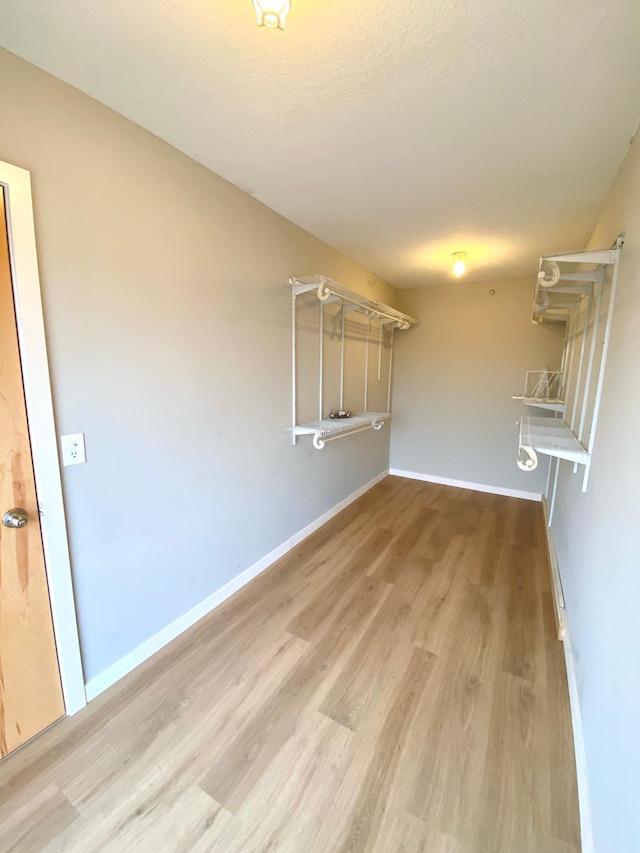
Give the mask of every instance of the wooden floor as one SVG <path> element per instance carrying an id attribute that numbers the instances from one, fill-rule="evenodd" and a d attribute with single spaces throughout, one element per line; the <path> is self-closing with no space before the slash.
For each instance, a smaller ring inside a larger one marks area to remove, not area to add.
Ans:
<path id="1" fill-rule="evenodd" d="M 192 851 L 320 853 L 355 851 L 450 853 L 566 853 L 579 850 L 574 758 L 562 648 L 556 641 L 540 504 L 395 478 L 386 479 L 188 632 L 77 715 L 58 724 L 0 764 L 0 851 L 35 851 Z"/>

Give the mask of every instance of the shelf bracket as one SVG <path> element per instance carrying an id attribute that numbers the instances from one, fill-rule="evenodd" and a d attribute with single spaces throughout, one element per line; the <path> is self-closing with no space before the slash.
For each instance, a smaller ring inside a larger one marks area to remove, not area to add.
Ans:
<path id="1" fill-rule="evenodd" d="M 292 287 L 294 297 L 317 289 L 317 285 L 315 284 L 298 283 L 296 279 L 290 277 L 289 282 Z"/>
<path id="2" fill-rule="evenodd" d="M 319 433 L 314 434 L 312 442 L 314 447 L 319 450 L 323 449 L 325 445 L 325 442 L 322 437 Z"/>
<path id="3" fill-rule="evenodd" d="M 538 458 L 535 451 L 532 447 L 520 445 L 519 450 L 519 455 L 517 459 L 517 464 L 520 469 L 527 472 L 530 472 L 536 469 L 538 465 Z M 521 454 L 525 454 L 525 458 L 521 458 Z"/>
<path id="4" fill-rule="evenodd" d="M 354 426 L 353 429 L 341 431 L 332 435 L 328 435 L 318 432 L 313 435 L 312 443 L 315 449 L 322 450 L 327 442 L 352 435 L 364 431 L 371 429 L 378 431 L 383 427 L 384 421 L 375 421 L 366 425 Z"/>

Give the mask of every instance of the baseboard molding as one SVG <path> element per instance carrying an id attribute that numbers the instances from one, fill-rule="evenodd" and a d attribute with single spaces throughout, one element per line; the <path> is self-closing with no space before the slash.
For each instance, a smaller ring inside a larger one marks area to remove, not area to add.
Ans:
<path id="1" fill-rule="evenodd" d="M 446 478 L 398 469 L 390 468 L 389 475 L 398 476 L 444 485 L 499 495 L 518 498 L 535 501 L 540 501 L 543 496 L 539 493 L 510 489 L 494 486 L 492 486 Z"/>
<path id="2" fill-rule="evenodd" d="M 302 529 L 258 561 L 235 577 L 220 589 L 131 651 L 87 682 L 85 688 L 87 700 L 90 701 L 137 667 L 205 616 L 332 518 L 376 485 L 388 475 L 390 471 L 386 470 L 377 476 Z"/>
<path id="3" fill-rule="evenodd" d="M 565 630 L 563 644 L 566 666 L 574 744 L 579 805 L 581 844 L 582 853 L 595 853 L 588 779 L 586 753 L 575 664 L 570 634 L 569 625 Z"/>
<path id="4" fill-rule="evenodd" d="M 545 521 L 546 540 L 549 563 L 555 613 L 558 632 L 558 639 L 564 640 L 567 627 L 565 603 L 558 563 L 553 532 L 549 524 L 549 513 L 546 498 L 542 497 L 542 504 Z"/>
<path id="5" fill-rule="evenodd" d="M 572 724 L 579 805 L 581 844 L 582 853 L 594 853 L 594 845 L 585 746 L 576 671 L 572 646 L 553 532 L 549 524 L 549 513 L 546 499 L 543 496 L 542 503 L 545 520 L 546 537 L 554 602 L 559 638 L 563 642 Z"/>

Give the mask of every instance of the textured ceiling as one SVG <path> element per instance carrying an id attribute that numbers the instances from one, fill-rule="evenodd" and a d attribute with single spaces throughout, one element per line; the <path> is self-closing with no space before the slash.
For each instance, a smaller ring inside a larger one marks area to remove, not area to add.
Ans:
<path id="1" fill-rule="evenodd" d="M 449 278 L 451 252 L 467 250 L 470 280 L 533 274 L 540 253 L 583 246 L 604 203 L 640 113 L 640 1 L 629 0 L 294 0 L 285 32 L 257 28 L 250 0 L 0 0 L 0 42 L 9 49 L 127 116 L 397 286 L 419 286 Z"/>

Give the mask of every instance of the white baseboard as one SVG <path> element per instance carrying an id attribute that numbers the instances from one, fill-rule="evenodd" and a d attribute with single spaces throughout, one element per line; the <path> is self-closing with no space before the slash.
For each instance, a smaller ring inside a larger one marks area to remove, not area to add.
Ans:
<path id="1" fill-rule="evenodd" d="M 577 680 L 569 627 L 565 628 L 563 643 L 566 667 L 573 733 L 579 806 L 581 845 L 582 853 L 594 853 L 595 849 L 589 791 L 586 754 Z"/>
<path id="2" fill-rule="evenodd" d="M 579 805 L 581 844 L 582 853 L 594 853 L 594 844 L 584 737 L 575 664 L 569 629 L 553 532 L 548 523 L 548 507 L 545 497 L 542 502 L 544 512 L 548 554 L 551 568 L 554 604 L 559 628 L 560 638 L 563 642 L 572 724 Z"/>
<path id="3" fill-rule="evenodd" d="M 565 603 L 558 563 L 553 532 L 549 524 L 549 513 L 546 498 L 542 497 L 542 505 L 544 514 L 547 550 L 549 560 L 552 585 L 553 598 L 556 615 L 556 619 L 558 627 L 559 639 L 564 640 L 567 627 Z"/>
<path id="4" fill-rule="evenodd" d="M 85 688 L 88 702 L 94 698 L 138 666 L 206 615 L 332 518 L 372 488 L 390 473 L 386 470 L 377 476 L 323 514 L 251 566 L 246 569 L 210 596 L 88 681 Z"/>
<path id="5" fill-rule="evenodd" d="M 394 476 L 398 476 L 444 485 L 499 495 L 524 499 L 535 501 L 540 501 L 543 496 L 539 493 L 517 490 L 469 482 L 446 478 L 414 472 L 391 468 L 388 473 Z"/>

